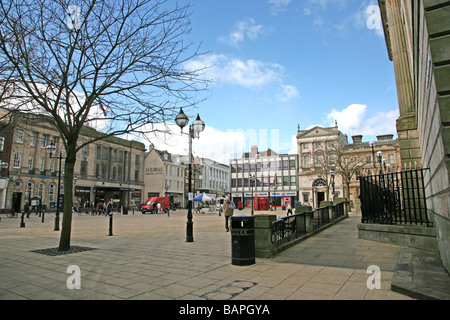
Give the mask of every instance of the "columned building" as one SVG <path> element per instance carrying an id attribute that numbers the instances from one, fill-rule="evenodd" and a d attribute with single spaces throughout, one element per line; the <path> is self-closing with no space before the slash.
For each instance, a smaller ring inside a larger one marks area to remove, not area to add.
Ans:
<path id="1" fill-rule="evenodd" d="M 64 183 L 65 151 L 58 131 L 47 122 L 42 120 L 44 116 L 28 114 L 18 118 L 0 131 L 0 158 L 3 164 L 7 165 L 1 172 L 3 184 L 2 199 L 2 208 L 12 208 L 18 212 L 23 209 L 25 202 L 38 198 L 45 210 L 55 210 L 58 198 L 62 206 L 64 195 Z M 115 137 L 106 137 L 102 140 L 89 144 L 82 148 L 77 155 L 77 160 L 74 170 L 74 205 L 82 207 L 89 205 L 94 206 L 99 203 L 112 202 L 115 209 L 122 207 L 137 207 L 140 202 L 144 184 L 143 175 L 143 162 L 145 151 L 144 144 Z M 84 127 L 80 137 L 80 142 L 89 141 L 91 137 L 98 137 L 101 133 L 91 128 Z M 60 195 L 57 194 L 60 163 L 59 158 L 60 152 L 62 156 L 61 170 Z M 51 159 L 46 148 L 50 145 L 56 146 L 56 151 Z"/>
<path id="2" fill-rule="evenodd" d="M 340 131 L 336 122 L 334 127 L 324 128 L 320 126 L 315 126 L 309 129 L 303 130 L 298 129 L 297 138 L 297 146 L 299 158 L 298 185 L 301 204 L 319 208 L 321 201 L 332 201 L 336 198 L 345 198 L 350 201 L 353 208 L 357 202 L 360 194 L 359 176 L 376 174 L 398 170 L 400 163 L 398 140 L 391 134 L 377 136 L 377 141 L 362 141 L 363 136 L 359 135 L 352 136 L 353 142 L 348 144 L 348 137 Z"/>
<path id="3" fill-rule="evenodd" d="M 450 160 L 450 8 L 450 2 L 446 0 L 420 1 L 399 0 L 379 0 L 388 56 L 393 63 L 397 85 L 400 115 L 397 125 L 402 163 L 408 167 L 410 162 L 413 167 L 417 164 L 427 169 L 424 179 L 429 219 L 433 221 L 436 229 L 438 247 L 441 258 L 445 267 L 450 271 L 450 242 L 449 238 L 450 222 L 450 180 L 449 176 Z"/>

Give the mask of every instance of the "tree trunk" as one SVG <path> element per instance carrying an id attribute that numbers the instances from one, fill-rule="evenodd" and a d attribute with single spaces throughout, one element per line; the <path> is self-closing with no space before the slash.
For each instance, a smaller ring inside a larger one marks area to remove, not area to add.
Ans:
<path id="1" fill-rule="evenodd" d="M 67 150 L 67 155 L 65 163 L 64 174 L 64 208 L 62 222 L 62 226 L 58 251 L 66 251 L 70 250 L 71 235 L 72 217 L 73 191 L 73 184 L 74 168 L 76 160 L 76 155 L 75 151 Z"/>

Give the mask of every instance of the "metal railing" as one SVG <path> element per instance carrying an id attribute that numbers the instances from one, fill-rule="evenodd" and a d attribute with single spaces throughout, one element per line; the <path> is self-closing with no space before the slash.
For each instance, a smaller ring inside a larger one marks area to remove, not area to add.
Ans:
<path id="1" fill-rule="evenodd" d="M 298 213 L 294 215 L 283 217 L 276 220 L 272 223 L 272 229 L 275 236 L 274 241 L 277 246 L 279 246 L 285 243 L 289 242 L 314 231 L 337 220 L 345 215 L 345 208 L 346 202 L 341 202 L 334 205 L 318 208 L 311 211 Z"/>
<path id="2" fill-rule="evenodd" d="M 410 224 L 431 226 L 432 222 L 428 219 L 424 181 L 424 174 L 427 169 L 414 169 L 397 172 L 392 172 L 383 174 L 360 177 L 360 197 L 361 203 L 362 223 L 397 224 Z"/>

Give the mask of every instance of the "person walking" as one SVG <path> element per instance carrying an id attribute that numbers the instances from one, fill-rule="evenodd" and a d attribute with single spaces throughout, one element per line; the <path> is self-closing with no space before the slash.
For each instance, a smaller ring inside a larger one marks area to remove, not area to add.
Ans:
<path id="1" fill-rule="evenodd" d="M 30 205 L 29 201 L 26 201 L 24 207 L 24 211 L 26 215 L 27 218 L 29 218 L 31 210 L 30 212 Z"/>
<path id="2" fill-rule="evenodd" d="M 288 203 L 287 206 L 287 214 L 289 217 L 289 214 L 293 215 L 292 208 L 290 203 Z"/>
<path id="3" fill-rule="evenodd" d="M 233 215 L 234 211 L 232 204 L 231 204 L 229 199 L 227 199 L 224 205 L 224 209 L 225 223 L 226 232 L 229 232 L 229 220 L 232 215 Z"/>

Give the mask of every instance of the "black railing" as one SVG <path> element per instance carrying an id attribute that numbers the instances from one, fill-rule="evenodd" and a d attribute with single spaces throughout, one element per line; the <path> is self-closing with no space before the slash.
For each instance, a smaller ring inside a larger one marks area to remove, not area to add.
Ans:
<path id="1" fill-rule="evenodd" d="M 429 169 L 414 169 L 397 172 L 392 172 L 383 174 L 360 177 L 360 197 L 361 203 L 362 223 L 399 224 L 417 224 L 430 226 L 432 223 L 428 220 L 424 182 L 424 172 Z"/>
<path id="2" fill-rule="evenodd" d="M 279 246 L 316 230 L 344 216 L 345 214 L 345 201 L 331 206 L 322 207 L 308 212 L 303 212 L 290 216 L 283 217 L 276 220 L 272 223 L 273 232 L 275 236 L 274 240 L 276 245 Z"/>

